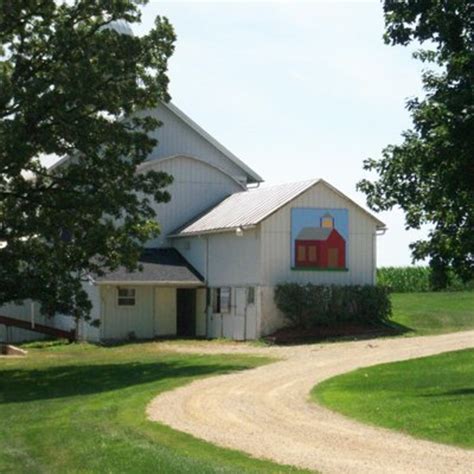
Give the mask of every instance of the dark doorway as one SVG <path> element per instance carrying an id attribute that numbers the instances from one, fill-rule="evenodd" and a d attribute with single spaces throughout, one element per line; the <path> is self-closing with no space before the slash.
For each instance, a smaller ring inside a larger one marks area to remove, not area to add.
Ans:
<path id="1" fill-rule="evenodd" d="M 177 289 L 177 335 L 180 337 L 195 337 L 196 333 L 196 289 Z"/>

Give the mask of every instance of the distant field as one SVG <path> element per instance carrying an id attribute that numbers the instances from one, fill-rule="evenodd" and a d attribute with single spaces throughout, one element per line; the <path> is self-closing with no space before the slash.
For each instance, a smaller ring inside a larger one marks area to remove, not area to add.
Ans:
<path id="1" fill-rule="evenodd" d="M 312 392 L 312 398 L 334 410 L 367 423 L 401 431 L 417 437 L 468 448 L 474 448 L 474 350 L 470 349 L 402 362 L 386 364 L 360 369 L 328 380 L 315 387 Z"/>
<path id="2" fill-rule="evenodd" d="M 392 294 L 393 313 L 392 321 L 408 329 L 417 335 L 437 334 L 451 332 L 474 329 L 474 291 L 467 292 L 439 292 L 409 293 L 396 293 Z"/>

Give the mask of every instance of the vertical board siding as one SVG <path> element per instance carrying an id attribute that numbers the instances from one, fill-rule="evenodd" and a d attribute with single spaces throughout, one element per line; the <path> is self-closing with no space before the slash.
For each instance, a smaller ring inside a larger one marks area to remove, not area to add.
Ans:
<path id="1" fill-rule="evenodd" d="M 87 294 L 92 304 L 92 308 L 90 314 L 91 322 L 98 320 L 101 321 L 101 296 L 99 287 L 88 283 L 84 283 L 83 288 Z M 78 339 L 87 341 L 96 342 L 100 341 L 100 327 L 93 326 L 88 322 L 82 320 L 79 324 L 78 333 Z M 68 331 L 75 329 L 75 321 L 70 315 L 56 314 L 54 317 L 54 326 L 60 329 Z"/>
<path id="2" fill-rule="evenodd" d="M 7 327 L 0 324 L 0 341 L 13 343 L 26 341 L 39 340 L 44 339 L 46 336 L 42 334 L 35 332 L 12 327 Z M 0 307 L 0 314 L 4 316 L 27 321 L 31 321 L 31 300 L 25 300 L 23 304 L 8 304 Z M 36 323 L 45 325 L 54 326 L 53 319 L 40 314 L 39 304 L 34 304 L 34 319 Z"/>
<path id="3" fill-rule="evenodd" d="M 207 301 L 206 292 L 208 291 L 204 288 L 196 290 L 196 336 L 201 337 L 206 337 L 207 321 L 207 309 L 206 305 Z"/>
<path id="4" fill-rule="evenodd" d="M 155 293 L 154 314 L 154 335 L 163 336 L 176 335 L 177 331 L 177 293 L 176 288 L 171 288 L 157 287 L 154 289 Z"/>
<path id="5" fill-rule="evenodd" d="M 136 292 L 136 299 L 135 306 L 119 306 L 117 300 L 117 286 L 111 286 L 101 287 L 101 292 L 103 296 L 104 307 L 101 328 L 101 339 L 128 339 L 133 332 L 136 338 L 153 338 L 154 329 L 153 287 L 136 286 L 130 285 L 129 288 L 135 288 Z"/>
<path id="6" fill-rule="evenodd" d="M 152 137 L 158 140 L 158 144 L 150 155 L 150 159 L 158 159 L 178 154 L 195 156 L 203 159 L 209 163 L 222 169 L 244 182 L 246 181 L 245 172 L 219 150 L 163 105 L 160 105 L 150 113 L 162 122 L 162 126 L 152 133 Z"/>
<path id="7" fill-rule="evenodd" d="M 259 280 L 260 244 L 260 234 L 258 230 L 245 230 L 242 236 L 238 236 L 233 232 L 209 235 L 209 264 L 208 285 L 212 287 L 231 286 L 254 286 L 258 284 Z"/>
<path id="8" fill-rule="evenodd" d="M 173 182 L 166 190 L 172 195 L 169 203 L 152 203 L 161 227 L 161 236 L 147 243 L 148 248 L 167 245 L 167 235 L 208 209 L 215 205 L 231 194 L 242 190 L 241 186 L 228 175 L 196 159 L 181 156 L 162 161 L 157 160 L 150 169 L 166 172 L 173 177 Z"/>
<path id="9" fill-rule="evenodd" d="M 270 287 L 285 282 L 325 284 L 374 284 L 374 272 L 375 264 L 373 244 L 376 227 L 375 221 L 357 207 L 320 183 L 313 187 L 271 216 L 261 224 L 262 237 L 261 241 L 262 249 L 262 277 L 264 285 Z M 349 212 L 349 237 L 347 245 L 347 263 L 348 271 L 308 271 L 291 269 L 291 208 L 347 208 Z"/>

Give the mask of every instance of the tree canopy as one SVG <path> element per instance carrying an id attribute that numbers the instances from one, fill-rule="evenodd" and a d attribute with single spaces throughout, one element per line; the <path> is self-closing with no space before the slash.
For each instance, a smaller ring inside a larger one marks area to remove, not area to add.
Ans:
<path id="1" fill-rule="evenodd" d="M 369 159 L 364 162 L 364 169 L 377 171 L 379 177 L 376 181 L 363 180 L 357 186 L 367 194 L 369 207 L 378 211 L 400 206 L 405 213 L 407 228 L 419 228 L 424 224 L 433 224 L 427 239 L 411 243 L 414 260 L 429 258 L 439 288 L 447 284 L 447 268 L 451 267 L 465 280 L 473 278 L 474 268 L 474 103 L 473 99 L 474 43 L 472 2 L 468 0 L 388 1 L 384 3 L 385 42 L 392 45 L 416 44 L 422 46 L 413 56 L 431 66 L 424 70 L 422 78 L 425 96 L 408 100 L 407 104 L 413 123 L 413 129 L 402 132 L 403 142 L 399 145 L 387 145 L 379 159 Z"/>
<path id="2" fill-rule="evenodd" d="M 164 202 L 170 199 L 166 189 L 172 178 L 164 173 L 153 171 L 137 173 L 137 169 L 158 143 L 149 134 L 161 124 L 147 112 L 161 101 L 169 101 L 167 65 L 174 48 L 175 34 L 167 18 L 157 17 L 151 30 L 145 35 L 124 34 L 118 25 L 139 23 L 144 0 L 76 0 L 72 2 L 49 0 L 1 0 L 0 5 L 0 304 L 30 298 L 39 302 L 44 315 L 59 312 L 87 319 L 91 306 L 82 284 L 92 275 L 102 274 L 105 268 L 113 269 L 120 265 L 135 268 L 143 243 L 160 231 L 151 202 Z M 48 169 L 41 163 L 43 154 L 69 158 L 66 164 Z"/>

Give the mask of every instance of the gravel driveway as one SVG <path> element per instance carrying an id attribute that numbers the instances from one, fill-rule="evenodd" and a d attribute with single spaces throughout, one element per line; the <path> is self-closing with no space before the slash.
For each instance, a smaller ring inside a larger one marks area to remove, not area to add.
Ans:
<path id="1" fill-rule="evenodd" d="M 474 346 L 474 331 L 443 335 L 411 338 L 400 338 L 289 347 L 253 347 L 243 344 L 211 344 L 193 347 L 170 345 L 168 349 L 182 352 L 229 353 L 244 352 L 279 357 L 281 361 L 251 370 L 203 379 L 156 397 L 147 408 L 149 418 L 218 445 L 243 451 L 251 455 L 326 473 L 469 473 L 474 474 L 474 451 L 452 447 L 412 438 L 397 432 L 365 425 L 337 414 L 309 401 L 309 392 L 314 385 L 326 379 L 360 367 L 430 355 Z"/>

